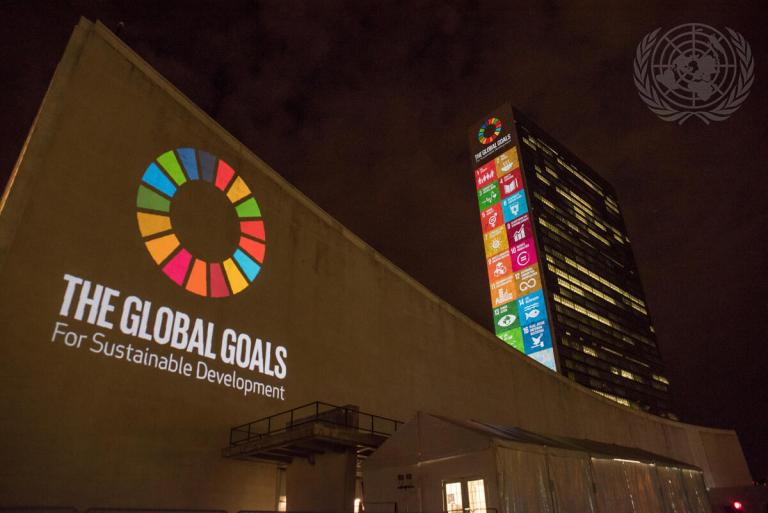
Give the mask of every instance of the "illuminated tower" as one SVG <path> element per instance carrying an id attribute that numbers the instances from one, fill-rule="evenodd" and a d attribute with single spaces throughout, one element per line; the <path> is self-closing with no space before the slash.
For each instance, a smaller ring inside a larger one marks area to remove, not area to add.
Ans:
<path id="1" fill-rule="evenodd" d="M 509 105 L 504 105 L 471 127 L 469 135 L 488 272 L 495 332 L 500 339 L 546 366 L 612 400 L 659 415 L 673 417 L 669 389 L 633 254 L 613 187 L 579 159 Z"/>

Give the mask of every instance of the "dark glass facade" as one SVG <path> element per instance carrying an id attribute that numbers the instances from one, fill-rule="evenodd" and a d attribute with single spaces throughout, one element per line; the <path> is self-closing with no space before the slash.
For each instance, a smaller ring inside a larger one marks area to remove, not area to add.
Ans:
<path id="1" fill-rule="evenodd" d="M 669 387 L 628 236 L 615 193 L 611 185 L 519 112 L 514 112 L 521 161 L 537 241 L 540 263 L 543 275 L 559 371 L 571 379 L 614 401 L 658 415 L 673 418 Z"/>

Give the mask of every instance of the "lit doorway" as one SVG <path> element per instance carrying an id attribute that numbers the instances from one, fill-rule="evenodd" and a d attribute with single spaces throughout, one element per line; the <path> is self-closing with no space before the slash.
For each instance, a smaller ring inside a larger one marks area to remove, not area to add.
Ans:
<path id="1" fill-rule="evenodd" d="M 448 513 L 486 513 L 485 487 L 483 479 L 472 479 L 447 482 L 445 482 L 443 487 L 444 511 Z"/>

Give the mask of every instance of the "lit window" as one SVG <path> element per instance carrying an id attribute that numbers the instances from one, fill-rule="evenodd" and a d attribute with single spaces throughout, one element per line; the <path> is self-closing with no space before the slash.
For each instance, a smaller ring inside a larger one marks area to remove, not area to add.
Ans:
<path id="1" fill-rule="evenodd" d="M 590 228 L 588 228 L 588 232 L 596 238 L 605 244 L 605 245 L 610 246 L 610 242 L 604 237 L 599 234 Z"/>
<path id="2" fill-rule="evenodd" d="M 616 402 L 625 406 L 631 406 L 628 400 L 619 397 L 612 394 L 610 394 L 593 389 L 594 392 L 606 398 Z"/>
<path id="3" fill-rule="evenodd" d="M 557 160 L 559 164 L 560 164 L 583 182 L 589 187 L 602 196 L 604 194 L 601 188 L 597 185 L 591 180 L 586 177 L 577 171 L 576 167 L 567 163 L 559 157 Z"/>
<path id="4" fill-rule="evenodd" d="M 536 171 L 536 175 L 539 180 L 547 185 L 552 185 L 541 173 L 537 172 Z"/>
<path id="5" fill-rule="evenodd" d="M 624 356 L 623 354 L 612 349 L 604 346 L 601 346 L 601 349 L 620 357 L 623 358 Z"/>
<path id="6" fill-rule="evenodd" d="M 534 150 L 536 149 L 536 147 L 534 143 L 530 137 L 526 136 L 524 136 L 523 139 L 523 143 L 527 145 Z"/>

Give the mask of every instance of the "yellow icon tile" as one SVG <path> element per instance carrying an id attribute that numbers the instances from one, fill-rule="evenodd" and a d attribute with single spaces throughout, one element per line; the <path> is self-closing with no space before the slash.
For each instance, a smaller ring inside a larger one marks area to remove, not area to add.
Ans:
<path id="1" fill-rule="evenodd" d="M 138 212 L 137 216 L 140 232 L 145 237 L 171 230 L 172 226 L 171 225 L 170 217 L 162 215 Z"/>
<path id="2" fill-rule="evenodd" d="M 237 294 L 248 286 L 248 282 L 238 268 L 232 259 L 230 257 L 222 263 L 224 268 L 233 294 Z"/>
<path id="3" fill-rule="evenodd" d="M 145 242 L 147 248 L 154 261 L 159 265 L 179 246 L 179 242 L 177 238 L 173 233 L 165 236 L 160 237 Z"/>
<path id="4" fill-rule="evenodd" d="M 251 193 L 250 189 L 248 187 L 242 179 L 242 178 L 238 176 L 229 189 L 227 196 L 232 203 L 236 203 L 238 201 Z"/>

